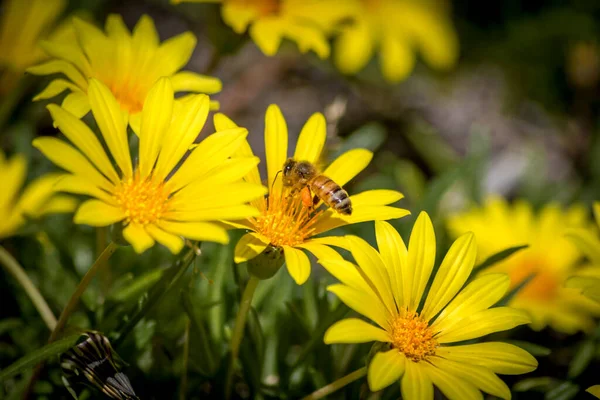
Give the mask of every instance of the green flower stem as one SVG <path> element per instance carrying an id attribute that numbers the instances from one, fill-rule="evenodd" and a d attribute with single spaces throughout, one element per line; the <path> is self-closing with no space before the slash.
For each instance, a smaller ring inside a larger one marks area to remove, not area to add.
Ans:
<path id="1" fill-rule="evenodd" d="M 110 288 L 112 277 L 109 261 L 105 261 L 104 265 L 100 265 L 98 274 L 100 285 L 101 292 L 103 296 L 107 294 Z M 107 227 L 96 227 L 96 257 L 99 257 L 102 252 L 106 247 L 108 242 L 107 234 L 108 230 Z"/>
<path id="2" fill-rule="evenodd" d="M 236 360 L 237 360 L 247 318 L 255 291 L 260 279 L 251 274 L 243 293 L 239 310 L 236 317 L 233 334 L 230 342 L 231 354 L 231 358 L 227 376 L 226 384 L 225 388 L 226 398 L 229 399 L 231 395 L 232 386 Z"/>
<path id="3" fill-rule="evenodd" d="M 317 400 L 322 398 L 365 376 L 367 372 L 367 367 L 363 367 L 323 387 L 319 389 L 307 396 L 301 400 Z"/>
<path id="4" fill-rule="evenodd" d="M 17 281 L 23 288 L 35 306 L 50 331 L 54 330 L 57 324 L 56 318 L 45 300 L 35 285 L 17 261 L 4 247 L 0 246 L 0 262 L 6 269 Z"/>

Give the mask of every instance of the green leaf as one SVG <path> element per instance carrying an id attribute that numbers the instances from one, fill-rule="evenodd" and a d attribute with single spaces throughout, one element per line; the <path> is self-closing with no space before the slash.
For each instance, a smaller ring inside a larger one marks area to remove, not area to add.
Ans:
<path id="1" fill-rule="evenodd" d="M 518 382 L 513 385 L 512 390 L 518 392 L 524 392 L 533 390 L 538 391 L 542 391 L 544 392 L 553 385 L 557 384 L 559 382 L 556 378 L 548 377 L 537 377 L 535 378 L 530 378 L 522 380 Z"/>
<path id="2" fill-rule="evenodd" d="M 404 132 L 406 138 L 419 155 L 426 161 L 428 165 L 434 172 L 441 173 L 456 165 L 459 160 L 459 156 L 456 152 L 439 133 L 430 125 L 422 121 L 414 124 L 409 130 Z"/>
<path id="3" fill-rule="evenodd" d="M 516 246 L 505 249 L 494 254 L 488 258 L 480 264 L 474 268 L 472 274 L 476 274 L 502 261 L 511 256 L 517 252 L 528 247 L 528 245 L 519 245 L 521 246 Z"/>
<path id="4" fill-rule="evenodd" d="M 163 274 L 164 270 L 160 269 L 154 269 L 129 282 L 119 289 L 113 291 L 108 295 L 108 299 L 115 301 L 123 302 L 135 296 L 139 296 L 143 292 L 147 290 L 159 280 Z"/>
<path id="5" fill-rule="evenodd" d="M 578 394 L 579 390 L 579 386 L 571 382 L 566 381 L 560 384 L 552 389 L 546 393 L 545 398 L 547 400 L 569 400 L 573 398 Z"/>
<path id="6" fill-rule="evenodd" d="M 551 349 L 529 342 L 517 340 L 508 340 L 505 342 L 512 344 L 521 348 L 525 350 L 534 356 L 547 356 L 551 354 Z"/>
<path id="7" fill-rule="evenodd" d="M 575 354 L 569 366 L 568 375 L 569 378 L 574 378 L 580 375 L 587 367 L 590 363 L 594 357 L 595 351 L 595 342 L 591 340 L 587 340 L 583 341 Z"/>
<path id="8" fill-rule="evenodd" d="M 0 372 L 0 382 L 1 382 L 15 375 L 20 373 L 29 368 L 33 367 L 39 363 L 47 360 L 52 357 L 60 354 L 68 350 L 76 344 L 81 335 L 79 333 L 64 338 L 47 345 L 26 355 Z"/>
<path id="9" fill-rule="evenodd" d="M 364 125 L 356 130 L 347 137 L 342 144 L 333 155 L 332 159 L 336 158 L 340 155 L 349 150 L 357 148 L 363 148 L 372 151 L 377 150 L 384 142 L 387 135 L 385 127 L 379 123 L 373 122 Z"/>
<path id="10" fill-rule="evenodd" d="M 422 170 L 417 165 L 411 161 L 406 159 L 400 159 L 395 164 L 393 170 L 393 175 L 397 184 L 405 195 L 409 199 L 413 202 L 420 202 L 425 193 L 426 183 L 426 177 Z"/>
<path id="11" fill-rule="evenodd" d="M 499 302 L 494 305 L 496 307 L 504 306 L 508 305 L 513 298 L 528 284 L 530 283 L 532 279 L 536 276 L 536 272 L 529 275 L 516 286 L 507 293 Z"/>
<path id="12" fill-rule="evenodd" d="M 207 376 L 211 376 L 216 372 L 217 368 L 213 351 L 213 347 L 210 342 L 210 339 L 202 321 L 195 313 L 190 294 L 186 289 L 181 292 L 181 298 L 183 307 L 191 322 L 191 330 L 193 334 L 190 339 L 196 342 L 196 339 L 200 346 L 200 351 L 202 355 L 201 359 L 194 361 L 200 368 L 206 372 Z"/>

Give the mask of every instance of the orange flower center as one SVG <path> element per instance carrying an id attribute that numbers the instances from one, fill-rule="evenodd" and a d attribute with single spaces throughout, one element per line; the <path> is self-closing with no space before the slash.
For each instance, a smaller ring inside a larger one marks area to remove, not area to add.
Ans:
<path id="1" fill-rule="evenodd" d="M 130 114 L 135 114 L 142 111 L 145 94 L 143 94 L 139 88 L 129 84 L 120 84 L 114 83 L 109 86 L 111 91 L 119 104 L 122 110 L 126 111 Z"/>
<path id="2" fill-rule="evenodd" d="M 151 178 L 141 178 L 137 172 L 132 179 L 124 180 L 117 186 L 113 196 L 126 215 L 126 223 L 132 222 L 143 225 L 156 222 L 167 211 L 169 200 L 169 191 L 166 189 L 163 181 L 158 181 Z"/>
<path id="3" fill-rule="evenodd" d="M 277 14 L 280 10 L 282 0 L 229 0 L 230 2 L 235 4 L 241 7 L 245 7 L 253 9 L 262 17 Z"/>
<path id="4" fill-rule="evenodd" d="M 547 268 L 543 262 L 534 258 L 528 258 L 523 261 L 512 268 L 509 273 L 511 281 L 511 287 L 517 286 L 525 279 L 532 274 L 536 276 L 520 290 L 516 297 L 545 301 L 553 299 L 556 295 L 562 281 L 556 275 L 551 269 Z"/>
<path id="5" fill-rule="evenodd" d="M 435 351 L 438 346 L 438 342 L 434 337 L 434 333 L 429 327 L 428 323 L 424 320 L 415 312 L 407 312 L 404 316 L 400 315 L 392 322 L 391 327 L 392 346 L 402 352 L 409 359 L 415 362 L 418 362 L 430 356 L 435 355 Z"/>
<path id="6" fill-rule="evenodd" d="M 318 218 L 322 214 L 322 210 L 314 212 L 303 205 L 300 193 L 292 195 L 288 192 L 274 191 L 265 201 L 266 203 L 260 215 L 251 219 L 256 231 L 269 239 L 271 244 L 276 247 L 287 246 L 295 246 L 302 243 L 314 234 L 314 225 Z"/>

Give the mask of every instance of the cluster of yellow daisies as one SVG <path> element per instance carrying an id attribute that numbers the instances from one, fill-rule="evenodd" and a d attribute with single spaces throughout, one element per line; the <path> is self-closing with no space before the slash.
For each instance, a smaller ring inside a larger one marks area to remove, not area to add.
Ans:
<path id="1" fill-rule="evenodd" d="M 381 350 L 370 361 L 366 375 L 373 392 L 400 381 L 403 399 L 433 399 L 434 385 L 450 399 L 482 398 L 482 392 L 510 399 L 510 389 L 496 374 L 524 374 L 537 368 L 537 361 L 522 348 L 503 342 L 472 342 L 483 336 L 525 324 L 536 330 L 549 326 L 563 332 L 589 331 L 600 314 L 600 241 L 583 208 L 549 205 L 536 212 L 527 202 L 508 203 L 499 197 L 450 218 L 447 226 L 456 239 L 436 270 L 436 237 L 428 214 L 419 214 L 407 244 L 387 221 L 407 216 L 409 211 L 393 206 L 403 195 L 394 190 L 371 190 L 351 194 L 352 215 L 344 215 L 324 206 L 312 210 L 284 189 L 280 172 L 288 157 L 318 163 L 326 142 L 326 120 L 319 112 L 310 117 L 299 134 L 296 146 L 290 150 L 286 121 L 276 104 L 266 110 L 264 135 L 267 179 L 261 179 L 257 158 L 247 140 L 249 132 L 222 114 L 208 115 L 217 105 L 209 96 L 222 90 L 220 80 L 184 69 L 195 47 L 196 37 L 189 31 L 161 42 L 152 19 L 144 15 L 130 32 L 119 15 L 109 15 L 103 28 L 75 16 L 57 27 L 55 22 L 65 5 L 63 0 L 7 1 L 0 34 L 1 61 L 10 66 L 5 88 L 24 70 L 33 75 L 58 75 L 34 100 L 49 100 L 67 91 L 60 105 L 52 103 L 46 107 L 64 138 L 38 137 L 32 144 L 62 171 L 33 181 L 21 192 L 26 176 L 26 163 L 19 154 L 8 159 L 0 152 L 0 174 L 4 189 L 0 194 L 0 240 L 16 234 L 27 220 L 47 213 L 74 212 L 74 223 L 102 227 L 116 224 L 138 254 L 159 243 L 177 255 L 189 240 L 228 243 L 228 228 L 247 231 L 235 247 L 235 262 L 261 262 L 261 256 L 274 250 L 281 254 L 291 277 L 300 285 L 310 277 L 310 255 L 340 282 L 327 288 L 352 309 L 373 323 L 355 317 L 338 321 L 324 334 L 326 343 L 382 342 Z M 426 1 L 384 0 L 314 1 L 292 0 L 222 0 L 222 17 L 237 32 L 247 31 L 265 54 L 275 54 L 283 37 L 294 40 L 302 51 L 314 50 L 321 58 L 330 55 L 329 38 L 334 38 L 335 62 L 343 72 L 354 73 L 363 68 L 378 48 L 383 74 L 392 81 L 406 77 L 414 63 L 413 48 L 418 47 L 429 64 L 447 68 L 456 58 L 456 40 L 447 18 Z M 322 172 L 342 187 L 368 166 L 374 154 L 365 149 L 353 149 L 337 157 Z M 325 234 L 337 227 L 375 220 L 376 249 L 357 236 L 333 236 Z M 530 246 L 472 277 L 474 266 L 501 250 L 518 245 Z M 7 36 L 18 17 L 37 28 L 20 37 L 20 46 L 9 46 Z M 529 280 L 508 305 L 499 306 L 506 293 Z M 336 249 L 349 251 L 354 262 L 346 261 Z M 600 205 L 595 205 L 596 219 L 600 219 Z M 580 266 L 584 255 L 589 264 Z"/>

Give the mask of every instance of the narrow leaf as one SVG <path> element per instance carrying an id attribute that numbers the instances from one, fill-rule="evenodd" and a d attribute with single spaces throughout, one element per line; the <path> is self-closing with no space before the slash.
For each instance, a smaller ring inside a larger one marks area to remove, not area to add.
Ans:
<path id="1" fill-rule="evenodd" d="M 574 378 L 580 375 L 587 367 L 590 363 L 594 357 L 595 353 L 595 342 L 591 340 L 587 340 L 582 342 L 579 348 L 575 354 L 569 366 L 568 375 L 569 378 Z"/>
<path id="2" fill-rule="evenodd" d="M 504 260 L 519 251 L 528 247 L 528 245 L 521 245 L 519 246 L 511 247 L 494 254 L 473 269 L 473 275 L 480 272 Z"/>

